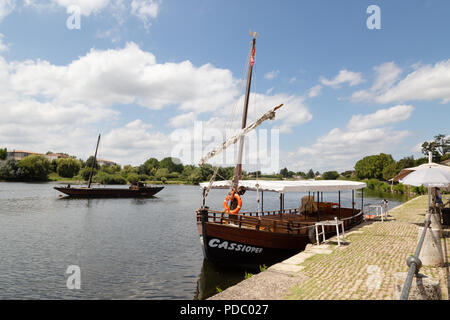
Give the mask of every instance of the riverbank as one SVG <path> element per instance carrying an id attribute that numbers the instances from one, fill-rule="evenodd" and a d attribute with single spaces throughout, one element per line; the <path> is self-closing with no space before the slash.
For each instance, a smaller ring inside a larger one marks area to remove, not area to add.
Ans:
<path id="1" fill-rule="evenodd" d="M 328 239 L 327 244 L 316 246 L 310 245 L 302 252 L 281 263 L 277 264 L 258 274 L 210 298 L 221 300 L 256 299 L 309 300 L 351 300 L 355 299 L 374 300 L 386 300 L 393 299 L 395 282 L 394 274 L 398 272 L 407 272 L 406 258 L 413 254 L 418 241 L 418 225 L 424 222 L 427 203 L 427 196 L 419 196 L 389 211 L 390 218 L 386 221 L 366 222 L 346 234 L 347 245 L 338 247 L 335 238 Z M 421 272 L 440 281 L 443 299 L 449 299 L 449 269 L 448 263 L 446 268 L 422 267 Z M 444 231 L 446 244 L 445 249 L 450 247 L 449 228 Z M 448 261 L 448 250 L 444 250 Z"/>

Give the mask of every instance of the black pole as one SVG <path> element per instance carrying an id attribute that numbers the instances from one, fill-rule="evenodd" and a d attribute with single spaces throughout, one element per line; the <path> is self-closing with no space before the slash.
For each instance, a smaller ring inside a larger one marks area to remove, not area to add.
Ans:
<path id="1" fill-rule="evenodd" d="M 354 190 L 352 190 L 352 214 L 354 217 Z"/>
<path id="2" fill-rule="evenodd" d="M 264 202 L 264 195 L 263 197 L 264 193 L 262 190 L 261 195 L 261 210 L 263 213 L 264 210 L 264 206 L 263 208 Z"/>
<path id="3" fill-rule="evenodd" d="M 318 206 L 317 221 L 320 221 L 320 195 L 318 190 L 317 194 Z"/>
<path id="4" fill-rule="evenodd" d="M 93 163 L 91 169 L 90 176 L 89 174 L 88 188 L 90 188 L 92 182 L 94 167 L 95 167 L 97 154 L 100 138 L 101 135 L 99 134 L 96 147 Z"/>
<path id="5" fill-rule="evenodd" d="M 365 188 L 361 189 L 361 212 L 363 211 L 364 199 L 364 189 Z"/>
<path id="6" fill-rule="evenodd" d="M 341 192 L 339 189 L 338 194 L 338 202 L 339 206 L 338 210 L 340 211 L 338 211 L 339 217 L 339 221 L 341 218 Z"/>

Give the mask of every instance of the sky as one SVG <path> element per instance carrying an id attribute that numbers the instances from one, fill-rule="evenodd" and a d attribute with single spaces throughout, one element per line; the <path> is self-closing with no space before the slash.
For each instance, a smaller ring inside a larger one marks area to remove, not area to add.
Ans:
<path id="1" fill-rule="evenodd" d="M 248 30 L 257 31 L 255 62 L 249 107 L 249 123 L 276 105 L 283 103 L 274 120 L 266 122 L 253 133 L 259 140 L 258 149 L 247 149 L 248 162 L 261 157 L 262 163 L 253 161 L 249 168 L 270 172 L 287 166 L 292 171 L 352 170 L 356 161 L 367 155 L 389 153 L 397 160 L 407 156 L 422 157 L 420 145 L 438 134 L 449 134 L 450 104 L 450 43 L 446 37 L 450 28 L 450 2 L 443 0 L 380 1 L 348 0 L 344 1 L 194 0 L 0 0 L 0 147 L 17 150 L 64 152 L 85 159 L 94 152 L 97 135 L 102 134 L 99 157 L 125 164 L 139 165 L 151 157 L 178 156 L 184 164 L 193 163 L 239 128 L 251 38 Z M 379 11 L 367 10 L 376 5 Z"/>

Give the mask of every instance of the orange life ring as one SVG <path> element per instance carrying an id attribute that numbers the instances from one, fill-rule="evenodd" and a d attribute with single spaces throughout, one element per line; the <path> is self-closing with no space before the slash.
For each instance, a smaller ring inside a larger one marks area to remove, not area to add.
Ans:
<path id="1" fill-rule="evenodd" d="M 234 195 L 234 199 L 236 199 L 238 203 L 237 207 L 235 209 L 231 210 L 230 209 L 231 203 L 229 207 L 228 203 L 230 200 L 230 194 L 228 194 L 224 200 L 223 206 L 226 213 L 232 214 L 236 214 L 240 211 L 242 204 L 242 200 L 239 194 L 235 193 Z"/>

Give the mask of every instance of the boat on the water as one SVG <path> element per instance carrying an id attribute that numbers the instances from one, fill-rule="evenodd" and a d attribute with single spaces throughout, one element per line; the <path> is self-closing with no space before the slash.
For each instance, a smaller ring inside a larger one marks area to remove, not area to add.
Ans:
<path id="1" fill-rule="evenodd" d="M 153 196 L 164 188 L 163 186 L 149 186 L 140 181 L 126 188 L 120 187 L 91 187 L 95 168 L 99 143 L 101 135 L 99 133 L 95 153 L 92 164 L 87 187 L 73 187 L 69 184 L 64 187 L 53 187 L 58 191 L 63 193 L 70 197 L 85 198 L 144 198 Z"/>
<path id="2" fill-rule="evenodd" d="M 136 185 L 132 185 L 127 188 L 123 188 L 119 187 L 115 188 L 107 187 L 71 187 L 70 185 L 62 187 L 55 187 L 53 188 L 71 197 L 86 198 L 140 198 L 151 197 L 153 196 L 164 188 L 163 186 L 148 186 L 144 184 L 139 183 Z"/>
<path id="3" fill-rule="evenodd" d="M 204 258 L 222 264 L 240 266 L 250 268 L 256 268 L 261 265 L 269 265 L 285 259 L 303 250 L 308 243 L 315 242 L 316 237 L 314 225 L 318 222 L 331 220 L 343 223 L 344 229 L 349 229 L 363 221 L 363 197 L 361 197 L 361 210 L 355 207 L 355 190 L 364 189 L 365 183 L 346 181 L 288 181 L 242 180 L 242 164 L 244 137 L 248 132 L 254 129 L 264 121 L 275 118 L 275 113 L 282 105 L 275 107 L 253 123 L 247 127 L 247 114 L 249 102 L 253 66 L 255 61 L 255 53 L 256 33 L 251 33 L 252 38 L 248 69 L 247 86 L 245 95 L 241 129 L 237 135 L 226 141 L 210 152 L 199 162 L 200 166 L 233 144 L 239 142 L 239 146 L 233 179 L 228 181 L 214 181 L 217 170 L 213 174 L 210 182 L 200 184 L 203 191 L 203 204 L 196 212 L 197 227 L 203 248 Z M 210 209 L 205 203 L 210 190 L 216 188 L 228 190 L 224 195 L 223 209 Z M 258 210 L 249 212 L 241 212 L 244 200 L 243 194 L 248 190 L 257 192 Z M 264 211 L 263 191 L 279 193 L 280 208 Z M 304 195 L 299 201 L 299 208 L 284 209 L 284 195 L 290 192 L 300 193 Z M 341 191 L 352 191 L 352 208 L 346 208 L 341 206 Z M 337 192 L 338 198 L 335 202 L 323 202 L 323 192 Z M 336 225 L 325 226 L 324 231 L 327 237 L 336 232 Z M 260 194 L 262 200 L 259 207 Z"/>
<path id="4" fill-rule="evenodd" d="M 355 197 L 355 191 L 364 188 L 367 184 L 359 182 L 334 180 L 300 181 L 291 181 L 241 180 L 239 186 L 247 190 L 259 192 L 260 210 L 241 212 L 234 214 L 229 213 L 225 210 L 215 210 L 205 206 L 197 210 L 197 226 L 202 245 L 205 258 L 218 263 L 253 268 L 263 265 L 270 265 L 288 258 L 303 250 L 307 244 L 316 242 L 315 225 L 318 222 L 339 220 L 343 222 L 345 231 L 363 222 L 363 211 L 356 208 Z M 264 192 L 274 192 L 279 194 L 280 201 L 279 208 L 264 211 Z M 295 193 L 303 195 L 299 200 L 299 208 L 284 208 L 284 198 L 286 193 Z M 341 205 L 341 192 L 352 192 L 352 207 L 346 208 Z M 212 189 L 229 189 L 233 181 L 217 181 L 212 184 Z M 336 192 L 336 202 L 323 202 L 323 192 Z M 336 234 L 336 228 L 333 224 L 323 227 L 327 238 Z M 202 183 L 200 187 L 204 190 L 208 187 L 208 183 Z M 361 208 L 363 208 L 363 197 L 361 197 Z"/>

